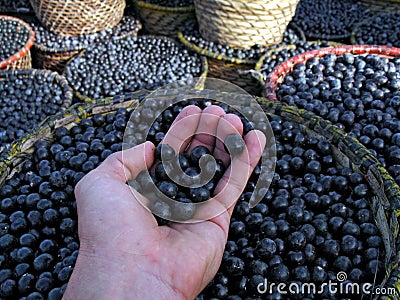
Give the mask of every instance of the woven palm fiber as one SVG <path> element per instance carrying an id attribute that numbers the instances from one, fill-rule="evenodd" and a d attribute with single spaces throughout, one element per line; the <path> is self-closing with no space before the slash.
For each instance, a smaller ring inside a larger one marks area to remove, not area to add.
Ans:
<path id="1" fill-rule="evenodd" d="M 113 27 L 119 23 L 122 18 L 126 4 L 125 0 L 66 0 L 62 1 L 58 0 L 29 0 L 32 6 L 38 19 L 50 30 L 57 34 L 67 36 L 92 33 Z"/>
<path id="2" fill-rule="evenodd" d="M 41 69 L 45 69 L 55 71 L 62 74 L 67 63 L 76 55 L 77 55 L 87 48 L 84 46 L 74 46 L 63 48 L 64 49 L 51 48 L 47 46 L 43 43 L 35 42 L 33 46 L 33 62 L 36 67 Z M 141 23 L 133 17 L 129 17 L 125 17 L 129 22 L 134 24 L 133 29 L 124 33 L 115 37 L 119 38 L 123 38 L 129 36 L 136 36 L 142 27 Z M 118 24 L 115 28 L 116 28 L 120 25 Z"/>
<path id="3" fill-rule="evenodd" d="M 283 34 L 288 24 L 294 15 L 298 0 L 292 0 L 284 1 L 276 0 L 264 1 L 258 0 L 254 1 L 242 0 L 194 0 L 196 12 L 196 16 L 199 23 L 200 33 L 204 39 L 237 48 L 250 48 L 256 44 L 268 46 L 281 43 L 283 38 Z"/>
<path id="4" fill-rule="evenodd" d="M 156 35 L 162 35 L 174 38 L 176 38 L 179 31 L 186 27 L 191 26 L 196 22 L 195 10 L 194 6 L 178 7 L 167 7 L 149 3 L 142 1 L 134 1 L 135 8 L 140 19 L 143 25 L 143 29 L 149 34 Z"/>

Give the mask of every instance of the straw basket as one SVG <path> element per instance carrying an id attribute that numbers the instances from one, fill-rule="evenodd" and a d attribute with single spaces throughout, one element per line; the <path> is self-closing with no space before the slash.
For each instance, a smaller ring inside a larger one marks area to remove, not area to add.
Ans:
<path id="1" fill-rule="evenodd" d="M 313 50 L 296 56 L 283 63 L 276 68 L 273 73 L 271 73 L 267 80 L 264 92 L 267 98 L 277 101 L 276 89 L 279 84 L 283 82 L 285 75 L 291 71 L 296 64 L 303 63 L 310 59 L 314 57 L 322 57 L 328 54 L 332 54 L 341 55 L 346 53 L 350 53 L 360 55 L 375 54 L 390 57 L 400 56 L 400 48 L 397 48 L 385 46 L 363 45 L 343 45 L 339 46 L 335 46 L 324 48 L 317 50 Z"/>
<path id="2" fill-rule="evenodd" d="M 57 0 L 29 0 L 32 6 L 38 19 L 50 30 L 57 34 L 66 36 L 92 33 L 113 27 L 119 23 L 123 16 L 124 10 L 126 4 L 125 0 L 83 0 L 79 1 L 77 0 L 61 1 Z"/>
<path id="3" fill-rule="evenodd" d="M 253 70 L 256 63 L 256 61 L 246 60 L 235 58 L 229 58 L 219 54 L 211 52 L 206 49 L 202 49 L 193 43 L 188 41 L 180 31 L 178 37 L 179 41 L 183 43 L 187 48 L 207 58 L 208 64 L 208 77 L 222 79 L 230 82 L 242 88 L 253 95 L 259 95 L 262 89 L 263 83 L 257 75 L 252 75 L 251 70 Z"/>
<path id="4" fill-rule="evenodd" d="M 39 68 L 51 70 L 59 72 L 61 74 L 69 60 L 82 51 L 88 47 L 82 46 L 76 46 L 62 49 L 50 48 L 45 45 L 40 44 L 36 41 L 33 46 L 33 54 L 34 58 L 33 60 L 36 66 Z M 134 23 L 134 29 L 129 32 L 117 37 L 118 38 L 123 38 L 129 36 L 136 36 L 141 28 L 141 24 L 135 17 L 131 16 L 126 16 L 123 20 L 126 18 L 127 22 L 131 22 Z M 119 23 L 116 27 L 120 26 Z"/>
<path id="5" fill-rule="evenodd" d="M 385 265 L 386 273 L 382 283 L 376 283 L 382 287 L 390 288 L 389 295 L 378 299 L 399 299 L 400 295 L 400 288 L 398 284 L 400 277 L 398 266 L 400 259 L 399 228 L 400 202 L 400 189 L 393 179 L 381 165 L 374 155 L 355 139 L 351 137 L 343 131 L 329 122 L 314 114 L 305 110 L 268 100 L 264 98 L 258 99 L 266 112 L 277 115 L 284 119 L 290 121 L 305 134 L 306 138 L 315 137 L 321 137 L 329 142 L 335 159 L 336 165 L 343 167 L 348 167 L 363 174 L 374 194 L 372 198 L 371 208 L 384 243 L 385 249 Z"/>
<path id="6" fill-rule="evenodd" d="M 400 48 L 384 46 L 356 45 L 354 46 L 348 45 L 341 46 L 324 48 L 319 50 L 311 51 L 295 56 L 279 66 L 270 74 L 265 87 L 265 93 L 268 98 L 272 100 L 278 101 L 277 88 L 284 80 L 285 76 L 292 70 L 296 64 L 304 63 L 311 59 L 316 57 L 320 58 L 326 55 L 331 54 L 342 55 L 347 53 L 351 53 L 355 55 L 361 55 L 374 54 L 387 58 L 400 57 Z M 396 145 L 390 139 L 385 142 L 385 147 L 381 149 L 375 147 L 373 143 L 366 142 L 367 147 L 371 147 L 376 152 L 377 156 L 384 160 L 389 172 L 396 177 L 396 181 L 400 184 L 400 178 L 391 167 L 391 165 L 396 165 L 396 163 L 391 164 L 389 149 L 391 145 Z M 384 121 L 370 120 L 360 115 L 361 121 L 356 123 L 363 125 L 367 124 L 373 124 L 380 128 Z M 352 126 L 346 126 L 342 124 L 353 135 L 361 136 L 356 129 L 354 131 Z M 393 116 L 394 121 L 398 120 L 398 116 Z M 393 134 L 397 132 L 396 129 L 393 129 Z M 306 104 L 310 102 L 307 100 Z"/>
<path id="7" fill-rule="evenodd" d="M 391 12 L 396 10 L 400 10 L 400 1 L 398 0 L 360 0 L 360 1 L 362 5 L 365 9 L 370 9 L 371 11 L 382 12 Z"/>
<path id="8" fill-rule="evenodd" d="M 192 27 L 196 22 L 195 10 L 194 5 L 183 7 L 167 7 L 149 3 L 142 1 L 134 1 L 135 9 L 143 25 L 143 29 L 149 34 L 169 36 L 169 37 L 176 38 L 178 32 L 187 26 Z"/>
<path id="9" fill-rule="evenodd" d="M 259 73 L 262 79 L 263 85 L 265 85 L 265 81 L 269 74 L 269 72 L 267 73 L 264 67 L 264 62 L 269 58 L 272 60 L 276 59 L 277 55 L 284 51 L 292 51 L 297 54 L 297 53 L 306 52 L 302 50 L 300 52 L 299 48 L 306 47 L 306 46 L 312 48 L 309 50 L 312 50 L 330 46 L 342 45 L 334 42 L 324 41 L 308 41 L 308 42 L 297 44 L 288 45 L 284 45 L 274 48 L 272 48 L 265 53 L 258 61 L 255 66 L 254 71 Z M 276 64 L 276 68 L 277 66 L 280 64 Z"/>
<path id="10" fill-rule="evenodd" d="M 31 68 L 31 55 L 30 50 L 34 42 L 34 38 L 35 34 L 31 27 L 23 21 L 17 18 L 12 17 L 8 16 L 0 16 L 0 19 L 3 19 L 18 22 L 22 27 L 26 28 L 29 32 L 29 36 L 25 44 L 19 51 L 8 58 L 0 62 L 0 72 L 3 71 L 13 69 L 27 69 Z M 16 30 L 20 30 L 17 27 Z"/>
<path id="11" fill-rule="evenodd" d="M 298 0 L 290 0 L 286 1 L 274 0 L 265 1 L 257 0 L 253 1 L 241 0 L 235 0 L 231 1 L 223 0 L 194 0 L 196 11 L 196 16 L 199 24 L 200 32 L 204 39 L 237 48 L 250 48 L 256 44 L 265 45 L 267 46 L 281 43 L 283 38 L 283 34 L 288 24 L 294 15 Z"/>
<path id="12" fill-rule="evenodd" d="M 201 48 L 187 39 L 182 32 L 178 32 L 178 40 L 185 45 L 189 49 L 203 56 L 207 57 L 209 68 L 208 73 L 208 77 L 216 78 L 228 81 L 242 88 L 253 95 L 260 95 L 265 82 L 261 75 L 256 68 L 257 60 L 242 59 L 229 57 Z M 291 23 L 290 27 L 296 34 L 301 42 L 305 41 L 304 32 L 297 26 Z M 276 51 L 275 46 L 271 46 L 271 50 L 267 50 L 267 53 L 271 51 Z M 281 48 L 288 47 L 287 45 L 282 44 Z"/>

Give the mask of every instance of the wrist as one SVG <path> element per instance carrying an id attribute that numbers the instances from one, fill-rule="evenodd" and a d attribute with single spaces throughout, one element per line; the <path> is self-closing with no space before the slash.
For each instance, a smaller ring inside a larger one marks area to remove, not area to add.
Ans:
<path id="1" fill-rule="evenodd" d="M 143 257 L 132 256 L 102 257 L 80 253 L 70 280 L 63 298 L 64 300 L 95 299 L 153 299 L 157 296 L 157 299 L 187 299 L 169 283 L 163 281 L 161 276 L 154 274 L 149 270 L 141 269 L 141 266 L 145 266 L 149 264 L 147 261 L 143 262 Z"/>

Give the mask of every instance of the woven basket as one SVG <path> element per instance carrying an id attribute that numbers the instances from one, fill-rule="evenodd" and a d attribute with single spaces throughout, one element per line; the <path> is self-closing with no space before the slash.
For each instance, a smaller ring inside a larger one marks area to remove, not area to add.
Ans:
<path id="1" fill-rule="evenodd" d="M 72 104 L 73 94 L 72 88 L 69 86 L 67 80 L 61 75 L 55 72 L 52 72 L 48 70 L 32 69 L 25 69 L 23 70 L 9 70 L 5 72 L 0 73 L 0 81 L 4 80 L 10 76 L 16 76 L 20 78 L 25 78 L 29 76 L 33 76 L 33 77 L 38 79 L 45 78 L 51 78 L 51 81 L 56 82 L 61 88 L 63 92 L 63 96 L 64 96 L 62 108 L 65 109 L 69 107 Z"/>
<path id="2" fill-rule="evenodd" d="M 199 77 L 199 79 L 197 83 L 197 87 L 201 89 L 204 83 L 204 82 L 208 76 L 209 69 L 209 65 L 208 61 L 205 57 L 201 56 L 200 55 L 201 62 L 202 72 Z M 76 97 L 80 100 L 84 102 L 97 102 L 95 101 L 100 99 L 92 99 L 92 98 L 82 94 L 75 90 L 74 89 L 74 93 Z M 70 60 L 67 64 L 65 69 L 67 69 L 69 64 L 73 62 L 75 58 L 82 57 L 85 55 L 85 50 L 84 50 L 77 56 Z M 150 38 L 165 39 L 173 41 L 174 43 L 178 43 L 176 41 L 168 37 L 153 36 L 149 35 L 148 36 L 146 36 Z"/>
<path id="3" fill-rule="evenodd" d="M 194 0 L 196 11 L 196 16 L 199 24 L 200 32 L 204 39 L 237 48 L 251 48 L 254 44 L 267 45 L 281 44 L 284 31 L 294 15 L 298 0 L 290 0 L 286 1 L 274 0 L 265 1 L 259 0 L 252 1 L 244 0 L 235 0 L 231 1 L 223 0 Z"/>
<path id="4" fill-rule="evenodd" d="M 263 83 L 263 86 L 265 86 L 265 74 L 263 74 L 263 70 L 262 70 L 264 63 L 265 59 L 269 57 L 273 57 L 276 53 L 284 50 L 297 49 L 302 44 L 294 44 L 292 45 L 284 45 L 274 48 L 271 49 L 264 54 L 256 63 L 254 71 L 258 73 Z M 322 43 L 326 44 L 327 45 L 323 47 L 331 46 L 334 46 L 343 45 L 335 42 L 321 41 L 310 41 L 306 43 L 308 43 L 317 47 L 321 48 Z"/>
<path id="5" fill-rule="evenodd" d="M 256 68 L 257 61 L 255 60 L 232 58 L 200 48 L 200 47 L 186 39 L 182 32 L 178 32 L 178 40 L 185 45 L 189 49 L 203 56 L 207 57 L 209 68 L 208 77 L 222 79 L 230 82 L 242 88 L 253 95 L 260 95 L 265 82 L 261 75 Z M 305 41 L 304 32 L 296 25 L 292 24 L 292 29 L 298 34 L 300 41 Z M 286 45 L 282 45 L 281 47 L 286 47 Z M 275 46 L 273 46 L 274 50 Z"/>
<path id="6" fill-rule="evenodd" d="M 38 19 L 50 30 L 57 34 L 67 36 L 92 33 L 113 27 L 119 23 L 123 16 L 124 10 L 126 4 L 125 0 L 103 0 L 99 1 L 93 0 L 71 0 L 67 1 L 51 0 L 29 0 L 32 6 Z"/>
<path id="7" fill-rule="evenodd" d="M 322 57 L 328 54 L 332 54 L 341 55 L 347 53 L 357 54 L 359 55 L 376 54 L 384 56 L 391 57 L 400 56 L 400 48 L 397 48 L 385 46 L 363 45 L 342 45 L 340 46 L 334 46 L 311 51 L 293 57 L 287 61 L 278 66 L 274 71 L 268 78 L 263 92 L 267 98 L 277 101 L 276 89 L 279 84 L 283 82 L 285 75 L 291 71 L 296 64 L 305 62 L 310 59 L 314 57 Z"/>
<path id="8" fill-rule="evenodd" d="M 280 103 L 270 101 L 264 98 L 258 98 L 259 101 L 266 112 L 277 115 L 294 123 L 301 131 L 305 133 L 306 138 L 318 136 L 327 140 L 331 145 L 336 164 L 342 167 L 348 167 L 363 174 L 374 193 L 370 204 L 378 227 L 385 245 L 385 266 L 386 272 L 382 286 L 393 289 L 395 293 L 379 299 L 399 299 L 400 295 L 400 286 L 397 284 L 400 279 L 399 267 L 400 257 L 399 222 L 398 217 L 400 214 L 400 189 L 393 179 L 381 165 L 374 155 L 355 139 L 351 137 L 343 131 L 329 122 L 308 111 Z"/>
<path id="9" fill-rule="evenodd" d="M 33 46 L 33 60 L 34 64 L 37 68 L 46 69 L 58 72 L 61 74 L 69 60 L 82 51 L 87 47 L 74 47 L 62 49 L 58 49 L 50 48 L 44 45 L 35 42 Z M 141 23 L 137 21 L 134 17 L 124 17 L 127 18 L 131 18 L 137 24 L 136 28 L 128 33 L 118 37 L 119 38 L 123 38 L 129 36 L 136 36 L 141 28 Z"/>
<path id="10" fill-rule="evenodd" d="M 400 10 L 400 1 L 398 0 L 360 0 L 361 4 L 367 9 L 378 12 L 392 12 L 396 10 Z"/>
<path id="11" fill-rule="evenodd" d="M 20 170 L 23 164 L 30 156 L 33 152 L 35 143 L 40 140 L 53 141 L 55 128 L 64 127 L 70 128 L 77 124 L 81 119 L 90 117 L 95 114 L 105 114 L 113 112 L 120 108 L 126 108 L 131 109 L 135 108 L 141 99 L 147 95 L 148 91 L 139 91 L 139 92 L 127 94 L 123 96 L 117 96 L 112 98 L 108 98 L 94 102 L 81 104 L 80 103 L 70 106 L 69 108 L 55 116 L 51 116 L 44 120 L 23 138 L 13 143 L 7 152 L 3 152 L 0 157 L 0 186 L 3 186 L 5 180 L 11 177 Z"/>
<path id="12" fill-rule="evenodd" d="M 31 60 L 31 55 L 30 50 L 34 42 L 34 38 L 35 34 L 31 27 L 23 21 L 17 18 L 8 16 L 2 16 L 1 14 L 0 18 L 8 20 L 12 20 L 20 23 L 24 27 L 28 29 L 29 33 L 29 37 L 24 46 L 16 53 L 11 56 L 7 59 L 0 62 L 0 72 L 3 71 L 13 69 L 28 69 L 32 67 Z"/>
<path id="13" fill-rule="evenodd" d="M 137 1 L 133 0 L 136 12 L 143 24 L 143 28 L 147 34 L 170 36 L 168 37 L 176 38 L 179 31 L 188 26 L 193 26 L 196 22 L 195 10 L 194 5 L 185 7 L 167 7 L 149 3 L 142 1 Z"/>
<path id="14" fill-rule="evenodd" d="M 263 87 L 263 83 L 257 75 L 252 75 L 251 69 L 252 71 L 256 63 L 255 61 L 238 59 L 239 58 L 229 58 L 219 54 L 211 52 L 206 49 L 202 49 L 196 45 L 188 41 L 180 31 L 178 37 L 179 41 L 183 43 L 187 48 L 207 58 L 208 64 L 208 77 L 212 78 L 216 78 L 228 81 L 242 88 L 253 95 L 259 95 Z"/>

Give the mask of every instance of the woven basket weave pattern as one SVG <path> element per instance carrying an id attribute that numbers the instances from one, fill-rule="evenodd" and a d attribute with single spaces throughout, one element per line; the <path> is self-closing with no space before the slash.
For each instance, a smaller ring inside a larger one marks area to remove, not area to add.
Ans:
<path id="1" fill-rule="evenodd" d="M 32 6 L 38 19 L 50 30 L 57 34 L 67 36 L 92 33 L 113 27 L 119 23 L 122 18 L 126 4 L 125 0 L 104 0 L 100 1 L 92 0 L 68 0 L 64 1 L 54 0 L 30 0 Z"/>
<path id="2" fill-rule="evenodd" d="M 29 32 L 29 37 L 24 46 L 16 53 L 4 61 L 0 61 L 0 72 L 9 70 L 18 69 L 28 69 L 32 67 L 32 63 L 30 50 L 34 42 L 35 33 L 29 25 L 20 19 L 8 16 L 0 16 L 2 18 L 16 21 L 21 23 L 21 25 L 27 28 Z"/>
<path id="3" fill-rule="evenodd" d="M 280 0 L 264 1 L 241 1 L 237 0 L 233 1 L 221 0 L 195 0 L 196 14 L 199 24 L 200 31 L 204 39 L 237 48 L 249 48 L 256 44 L 265 45 L 271 45 L 281 43 L 284 31 L 294 15 L 298 0 L 278 1 Z"/>
<path id="4" fill-rule="evenodd" d="M 67 63 L 73 56 L 77 55 L 81 51 L 69 51 L 58 53 L 54 53 L 40 49 L 39 47 L 34 46 L 34 58 L 35 56 L 34 62 L 37 67 L 44 69 L 52 70 L 57 72 L 62 73 Z"/>
<path id="5" fill-rule="evenodd" d="M 141 1 L 134 2 L 136 10 L 143 24 L 143 27 L 147 34 L 162 35 L 175 38 L 179 31 L 188 26 L 190 26 L 196 22 L 195 10 L 194 6 L 173 8 L 160 6 Z"/>
<path id="6" fill-rule="evenodd" d="M 75 47 L 71 47 L 63 49 L 56 49 L 45 46 L 36 42 L 33 46 L 34 59 L 33 60 L 35 67 L 55 71 L 61 74 L 69 60 L 71 60 L 74 56 L 78 54 L 85 49 L 85 47 L 79 46 Z M 118 38 L 123 38 L 129 36 L 137 36 L 138 32 L 142 27 L 141 23 L 136 20 L 137 19 L 132 19 L 132 22 L 135 22 L 135 28 L 130 31 L 120 35 Z"/>

